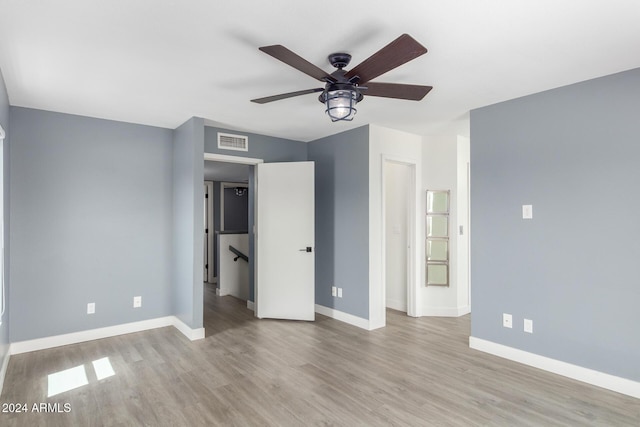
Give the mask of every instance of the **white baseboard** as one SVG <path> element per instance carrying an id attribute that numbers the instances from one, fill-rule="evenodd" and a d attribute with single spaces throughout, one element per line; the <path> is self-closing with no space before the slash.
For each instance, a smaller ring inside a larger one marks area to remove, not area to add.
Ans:
<path id="1" fill-rule="evenodd" d="M 158 318 L 118 325 L 66 334 L 11 343 L 10 354 L 17 354 L 40 350 L 110 337 L 169 326 L 174 326 L 190 340 L 195 340 L 204 338 L 204 328 L 192 329 L 175 316 L 169 316 Z"/>
<path id="2" fill-rule="evenodd" d="M 4 385 L 4 381 L 8 366 L 10 357 L 11 355 L 11 347 L 9 346 L 7 353 L 4 358 L 2 365 L 0 368 L 0 396 L 2 395 L 3 385 Z"/>
<path id="3" fill-rule="evenodd" d="M 405 301 L 396 300 L 390 299 L 386 299 L 386 307 L 395 310 L 407 313 L 407 302 Z"/>
<path id="4" fill-rule="evenodd" d="M 247 300 L 247 308 L 252 311 L 255 311 L 255 303 L 252 301 Z"/>
<path id="5" fill-rule="evenodd" d="M 174 316 L 172 316 L 174 320 L 172 324 L 178 330 L 190 340 L 193 341 L 205 338 L 205 329 L 203 328 L 192 329 L 178 318 Z"/>
<path id="6" fill-rule="evenodd" d="M 315 312 L 332 318 L 352 325 L 367 330 L 371 330 L 369 320 L 362 318 L 327 307 L 315 304 Z"/>
<path id="7" fill-rule="evenodd" d="M 421 315 L 423 316 L 444 317 L 459 317 L 467 314 L 471 311 L 469 306 L 464 306 L 462 307 L 423 307 Z"/>
<path id="8" fill-rule="evenodd" d="M 467 306 L 462 306 L 457 308 L 458 312 L 458 316 L 457 317 L 463 316 L 468 314 L 471 313 L 471 308 L 468 304 Z"/>
<path id="9" fill-rule="evenodd" d="M 474 349 L 550 372 L 610 390 L 640 399 L 640 382 L 634 381 L 564 362 L 554 359 L 499 344 L 474 337 L 469 337 L 469 346 Z"/>

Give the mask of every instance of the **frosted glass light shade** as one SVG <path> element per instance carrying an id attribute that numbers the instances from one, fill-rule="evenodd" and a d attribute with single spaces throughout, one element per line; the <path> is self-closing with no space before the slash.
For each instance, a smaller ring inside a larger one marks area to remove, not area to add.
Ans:
<path id="1" fill-rule="evenodd" d="M 326 112 L 333 122 L 343 120 L 352 121 L 357 111 L 355 107 L 358 101 L 358 92 L 351 90 L 341 89 L 339 90 L 329 91 L 325 93 L 325 98 Z"/>

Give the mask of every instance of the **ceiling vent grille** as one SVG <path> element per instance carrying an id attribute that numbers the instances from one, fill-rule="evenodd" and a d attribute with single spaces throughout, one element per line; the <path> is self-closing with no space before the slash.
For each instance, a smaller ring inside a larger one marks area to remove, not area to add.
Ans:
<path id="1" fill-rule="evenodd" d="M 218 148 L 221 149 L 239 151 L 248 151 L 248 138 L 247 136 L 222 133 L 218 132 Z"/>

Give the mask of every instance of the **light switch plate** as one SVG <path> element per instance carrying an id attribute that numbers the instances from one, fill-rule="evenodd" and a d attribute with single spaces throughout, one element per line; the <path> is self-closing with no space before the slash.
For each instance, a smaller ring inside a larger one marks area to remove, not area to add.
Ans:
<path id="1" fill-rule="evenodd" d="M 530 319 L 524 319 L 524 332 L 531 333 L 533 333 L 533 321 Z"/>
<path id="2" fill-rule="evenodd" d="M 525 219 L 532 219 L 533 217 L 532 209 L 532 205 L 522 205 L 522 218 Z"/>
<path id="3" fill-rule="evenodd" d="M 134 296 L 133 299 L 133 307 L 136 308 L 140 308 L 142 304 L 141 296 Z"/>
<path id="4" fill-rule="evenodd" d="M 95 312 L 95 303 L 88 303 L 87 306 L 87 314 L 94 314 Z"/>
<path id="5" fill-rule="evenodd" d="M 342 288 L 338 288 L 338 298 L 342 298 L 343 294 L 342 296 Z"/>
<path id="6" fill-rule="evenodd" d="M 337 288 L 336 286 L 332 286 L 331 289 L 331 293 L 333 297 L 336 297 L 337 295 Z"/>

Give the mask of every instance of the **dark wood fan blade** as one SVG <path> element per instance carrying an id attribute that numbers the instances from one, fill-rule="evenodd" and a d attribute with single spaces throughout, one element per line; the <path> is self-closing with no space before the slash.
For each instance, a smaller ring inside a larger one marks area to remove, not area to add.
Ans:
<path id="1" fill-rule="evenodd" d="M 268 46 L 261 47 L 258 49 L 304 73 L 318 80 L 335 82 L 336 79 L 318 67 L 281 45 L 274 45 Z"/>
<path id="2" fill-rule="evenodd" d="M 251 100 L 251 102 L 262 104 L 298 96 L 313 93 L 321 92 L 325 89 L 321 88 L 313 88 L 315 89 L 310 89 L 293 92 L 282 94 L 261 98 Z"/>
<path id="3" fill-rule="evenodd" d="M 385 83 L 370 82 L 360 89 L 361 93 L 366 96 L 372 96 L 392 98 L 418 101 L 423 99 L 431 90 L 433 86 L 426 86 L 405 84 Z"/>
<path id="4" fill-rule="evenodd" d="M 393 69 L 426 53 L 427 49 L 406 33 L 394 40 L 354 68 L 346 73 L 345 78 L 350 79 L 357 76 L 359 78 L 358 83 L 363 84 Z"/>

